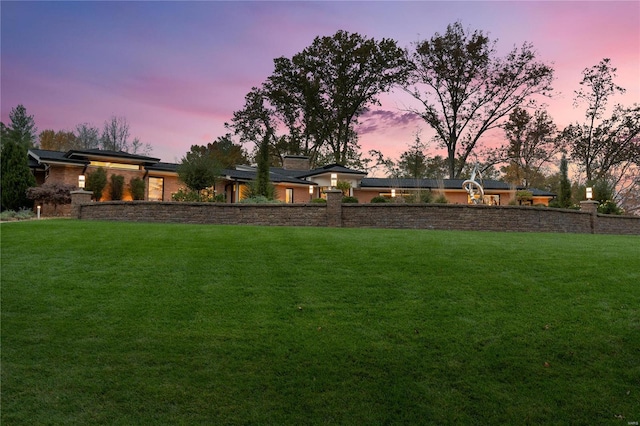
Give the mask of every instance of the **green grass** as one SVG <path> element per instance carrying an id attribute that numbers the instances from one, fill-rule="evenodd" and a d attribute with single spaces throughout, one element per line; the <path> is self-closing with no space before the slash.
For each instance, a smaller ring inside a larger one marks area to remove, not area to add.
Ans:
<path id="1" fill-rule="evenodd" d="M 626 424 L 640 420 L 640 237 L 552 234 L 171 225 L 49 220 L 1 224 L 2 271 L 2 425 L 66 424 L 171 425 L 179 424 L 368 424 Z"/>

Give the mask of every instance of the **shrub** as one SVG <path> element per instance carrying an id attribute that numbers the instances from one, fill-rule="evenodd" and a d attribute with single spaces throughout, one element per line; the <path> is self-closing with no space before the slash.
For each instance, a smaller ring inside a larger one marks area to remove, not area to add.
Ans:
<path id="1" fill-rule="evenodd" d="M 278 196 L 278 192 L 276 187 L 270 181 L 262 184 L 266 186 L 266 195 L 261 193 L 259 186 L 259 182 L 256 180 L 249 182 L 243 186 L 241 192 L 243 199 L 250 199 L 255 198 L 264 197 L 270 200 L 275 200 Z"/>
<path id="2" fill-rule="evenodd" d="M 5 210 L 0 213 L 0 220 L 5 221 L 12 220 L 15 218 L 16 214 L 17 213 L 13 210 Z"/>
<path id="3" fill-rule="evenodd" d="M 253 196 L 248 198 L 245 198 L 240 201 L 240 203 L 247 204 L 278 204 L 282 203 L 281 201 L 268 198 L 264 196 L 258 195 L 257 196 Z"/>
<path id="4" fill-rule="evenodd" d="M 226 199 L 225 194 L 215 194 L 207 189 L 197 191 L 186 189 L 181 188 L 178 192 L 172 194 L 172 200 L 182 202 L 199 202 L 224 203 Z"/>
<path id="5" fill-rule="evenodd" d="M 375 196 L 377 197 L 373 197 L 370 202 L 373 203 L 388 203 L 390 202 L 386 197 L 382 196 Z"/>
<path id="6" fill-rule="evenodd" d="M 102 197 L 103 191 L 107 184 L 107 176 L 106 172 L 104 168 L 100 167 L 95 171 L 87 176 L 86 181 L 86 185 L 85 187 L 87 191 L 92 191 L 94 200 L 99 201 Z"/>
<path id="7" fill-rule="evenodd" d="M 340 189 L 346 197 L 349 192 L 350 192 L 351 187 L 351 183 L 347 181 L 339 180 L 336 185 L 336 189 Z"/>
<path id="8" fill-rule="evenodd" d="M 0 220 L 2 221 L 19 220 L 32 219 L 35 215 L 33 211 L 29 209 L 21 209 L 17 211 L 11 210 L 6 210 L 0 213 Z"/>
<path id="9" fill-rule="evenodd" d="M 359 202 L 357 198 L 355 197 L 350 196 L 346 196 L 342 198 L 342 203 L 357 203 Z"/>
<path id="10" fill-rule="evenodd" d="M 444 194 L 439 194 L 433 201 L 434 203 L 441 204 L 446 204 L 449 202 Z"/>
<path id="11" fill-rule="evenodd" d="M 124 191 L 124 176 L 120 175 L 111 175 L 110 180 L 110 196 L 111 200 L 122 200 Z"/>
<path id="12" fill-rule="evenodd" d="M 326 199 L 320 198 L 315 198 L 311 200 L 311 203 L 316 203 L 320 204 L 322 203 L 326 204 Z"/>
<path id="13" fill-rule="evenodd" d="M 533 199 L 533 194 L 531 191 L 527 190 L 520 190 L 516 192 L 516 199 L 519 201 L 528 201 Z"/>
<path id="14" fill-rule="evenodd" d="M 15 218 L 19 220 L 30 219 L 34 217 L 35 216 L 34 212 L 30 209 L 28 209 L 22 208 L 24 209 L 20 209 L 15 215 Z"/>
<path id="15" fill-rule="evenodd" d="M 597 211 L 601 214 L 605 214 L 622 215 L 623 211 L 614 201 L 610 200 L 606 200 L 606 201 L 599 205 Z"/>
<path id="16" fill-rule="evenodd" d="M 58 183 L 48 183 L 39 187 L 29 188 L 27 191 L 27 197 L 41 204 L 50 204 L 54 206 L 54 212 L 57 212 L 57 205 L 71 204 L 71 197 L 70 192 L 76 187 L 73 185 Z"/>
<path id="17" fill-rule="evenodd" d="M 129 189 L 133 200 L 144 200 L 145 192 L 145 182 L 142 178 L 135 177 L 130 180 L 129 185 Z"/>
<path id="18" fill-rule="evenodd" d="M 180 202 L 195 202 L 200 201 L 200 196 L 198 192 L 192 190 L 180 188 L 176 193 L 172 194 L 172 200 Z"/>
<path id="19" fill-rule="evenodd" d="M 428 190 L 421 190 L 417 192 L 417 193 L 406 196 L 406 201 L 410 203 L 429 203 L 433 202 L 434 197 L 432 192 Z"/>

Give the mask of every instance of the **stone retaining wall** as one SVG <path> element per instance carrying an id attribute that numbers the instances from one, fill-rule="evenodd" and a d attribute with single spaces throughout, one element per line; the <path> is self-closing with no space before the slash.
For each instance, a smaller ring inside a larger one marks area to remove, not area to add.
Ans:
<path id="1" fill-rule="evenodd" d="M 432 205 L 390 204 L 374 204 L 348 205 L 344 204 L 343 209 L 343 226 L 348 227 L 439 229 L 498 231 L 591 233 L 591 214 L 579 211 L 515 206 L 453 205 L 444 204 Z"/>
<path id="2" fill-rule="evenodd" d="M 287 204 L 280 205 L 266 204 L 228 204 L 206 203 L 170 202 L 156 202 L 134 201 L 128 202 L 116 201 L 85 204 L 80 207 L 79 219 L 176 223 L 207 224 L 227 224 L 285 226 L 311 226 L 322 227 L 327 226 L 327 210 L 325 205 Z"/>
<path id="3" fill-rule="evenodd" d="M 205 224 L 335 227 L 347 227 L 497 231 L 619 234 L 640 235 L 640 217 L 600 215 L 590 212 L 571 210 L 516 206 L 483 206 L 440 204 L 342 204 L 340 190 L 335 193 L 328 193 L 328 202 L 324 204 L 226 204 L 134 201 L 90 202 L 73 200 L 72 210 L 78 219 Z"/>

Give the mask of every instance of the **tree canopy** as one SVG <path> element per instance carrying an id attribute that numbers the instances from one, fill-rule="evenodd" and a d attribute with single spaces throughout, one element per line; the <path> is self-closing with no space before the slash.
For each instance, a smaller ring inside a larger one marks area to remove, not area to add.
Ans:
<path id="1" fill-rule="evenodd" d="M 543 177 L 542 170 L 545 165 L 549 164 L 561 150 L 562 146 L 556 137 L 557 129 L 552 119 L 545 110 L 536 110 L 532 116 L 525 108 L 516 107 L 509 115 L 509 119 L 503 126 L 508 143 L 498 149 L 499 161 L 506 161 L 507 165 L 504 169 L 506 180 L 511 183 L 527 187 L 539 185 Z"/>
<path id="2" fill-rule="evenodd" d="M 392 85 L 403 82 L 408 72 L 405 53 L 390 39 L 376 40 L 366 38 L 356 33 L 339 31 L 331 37 L 317 37 L 311 45 L 290 59 L 283 57 L 274 60 L 274 72 L 260 88 L 254 88 L 245 98 L 245 108 L 234 113 L 232 127 L 246 140 L 261 143 L 263 135 L 268 135 L 271 145 L 279 155 L 286 153 L 309 155 L 314 164 L 323 153 L 337 163 L 349 164 L 359 152 L 355 127 L 358 118 L 367 106 L 378 102 L 377 95 L 390 89 Z"/>
<path id="3" fill-rule="evenodd" d="M 553 70 L 550 66 L 538 61 L 532 45 L 528 43 L 512 50 L 504 57 L 497 56 L 495 45 L 482 31 L 467 32 L 459 21 L 447 27 L 445 34 L 436 33 L 431 39 L 417 42 L 411 55 L 413 67 L 411 83 L 406 90 L 422 104 L 422 110 L 412 110 L 421 116 L 427 124 L 435 130 L 437 142 L 447 150 L 450 178 L 459 178 L 469 156 L 473 153 L 481 138 L 488 130 L 498 127 L 502 119 L 518 106 L 530 101 L 533 95 L 546 95 L 552 90 Z"/>
<path id="4" fill-rule="evenodd" d="M 217 179 L 220 173 L 221 168 L 220 163 L 216 159 L 209 155 L 203 154 L 197 146 L 194 146 L 182 159 L 177 169 L 177 172 L 180 179 L 188 188 L 198 194 L 198 200 L 201 201 L 201 192 L 206 189 L 214 186 Z"/>
<path id="5" fill-rule="evenodd" d="M 568 125 L 561 134 L 571 153 L 571 158 L 579 164 L 588 181 L 609 180 L 616 186 L 623 179 L 629 169 L 640 166 L 640 105 L 636 104 L 629 107 L 615 105 L 610 116 L 606 117 L 608 100 L 616 93 L 622 93 L 626 90 L 614 83 L 616 69 L 611 64 L 610 59 L 605 58 L 598 64 L 583 71 L 583 79 L 581 83 L 581 89 L 575 92 L 575 105 L 586 104 L 585 118 L 587 122 Z"/>

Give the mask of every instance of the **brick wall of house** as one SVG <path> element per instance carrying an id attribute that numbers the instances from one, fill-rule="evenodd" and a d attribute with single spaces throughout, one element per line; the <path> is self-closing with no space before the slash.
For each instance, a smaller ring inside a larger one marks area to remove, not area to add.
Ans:
<path id="1" fill-rule="evenodd" d="M 83 204 L 78 207 L 79 219 L 210 224 L 241 224 L 291 226 L 391 228 L 533 232 L 591 233 L 640 235 L 640 217 L 596 215 L 582 211 L 515 206 L 494 206 L 391 204 L 342 204 L 338 202 L 341 196 L 330 197 L 328 204 L 288 204 L 272 205 L 185 203 L 169 202 L 119 201 Z"/>

